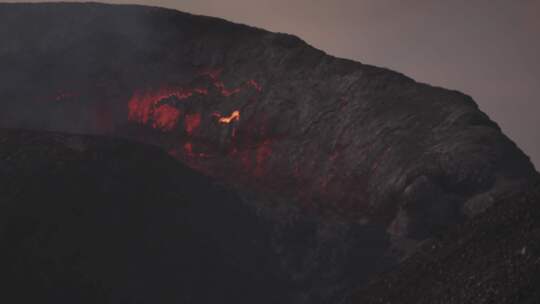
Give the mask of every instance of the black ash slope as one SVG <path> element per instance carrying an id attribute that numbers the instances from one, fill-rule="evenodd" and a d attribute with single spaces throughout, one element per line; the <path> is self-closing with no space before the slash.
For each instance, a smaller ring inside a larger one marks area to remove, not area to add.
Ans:
<path id="1" fill-rule="evenodd" d="M 284 288 L 275 278 L 264 224 L 243 204 L 235 194 L 225 190 L 213 181 L 183 166 L 156 148 L 112 139 L 25 131 L 0 130 L 0 279 L 0 302 L 7 303 L 276 303 L 283 302 Z"/>

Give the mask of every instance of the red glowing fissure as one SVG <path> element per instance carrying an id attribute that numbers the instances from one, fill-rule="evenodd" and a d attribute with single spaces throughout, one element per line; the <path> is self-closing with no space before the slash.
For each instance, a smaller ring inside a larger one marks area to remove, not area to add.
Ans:
<path id="1" fill-rule="evenodd" d="M 129 121 L 145 125 L 150 125 L 152 128 L 164 131 L 170 131 L 176 128 L 182 115 L 181 111 L 170 105 L 164 104 L 160 104 L 160 101 L 174 96 L 179 100 L 184 100 L 196 95 L 205 96 L 210 94 L 209 89 L 200 87 L 192 89 L 182 89 L 167 87 L 163 87 L 157 90 L 147 90 L 135 92 L 128 103 L 128 117 Z M 220 79 L 223 69 L 207 69 L 198 73 L 199 76 L 207 76 L 219 94 L 225 97 L 229 97 L 240 93 L 245 87 L 227 88 L 224 83 Z M 191 135 L 201 125 L 201 113 L 194 114 L 186 114 L 184 126 L 187 134 Z M 240 119 L 240 110 L 235 110 L 228 116 L 222 116 L 217 113 L 212 114 L 217 117 L 220 124 L 229 124 Z M 256 80 L 252 79 L 245 82 L 245 86 L 252 87 L 258 92 L 262 92 L 262 87 Z M 236 134 L 236 129 L 231 133 Z"/>
<path id="2" fill-rule="evenodd" d="M 204 122 L 213 121 L 223 126 L 230 125 L 229 137 L 236 140 L 240 126 L 237 122 L 241 119 L 241 109 L 232 109 L 230 113 L 212 112 L 207 114 L 191 110 L 183 110 L 176 107 L 178 101 L 182 101 L 197 96 L 206 96 L 210 95 L 227 98 L 235 98 L 237 94 L 249 89 L 260 93 L 264 89 L 256 80 L 252 79 L 244 82 L 238 87 L 227 87 L 221 79 L 224 69 L 210 69 L 199 72 L 197 77 L 205 77 L 209 83 L 207 87 L 198 87 L 190 89 L 167 86 L 157 89 L 138 90 L 133 94 L 128 103 L 128 120 L 163 132 L 173 131 L 180 127 L 186 132 L 187 138 L 178 138 L 180 145 L 169 150 L 170 154 L 178 158 L 184 158 L 190 164 L 197 159 L 208 158 L 209 154 L 199 152 L 198 139 L 198 131 L 202 126 Z M 265 175 L 268 168 L 267 161 L 272 153 L 272 141 L 266 140 L 256 145 L 255 149 L 242 149 L 236 146 L 236 141 L 232 141 L 230 156 L 239 161 L 239 165 L 252 175 L 260 177 Z M 255 97 L 243 95 L 250 103 L 255 102 Z M 205 114 L 211 116 L 211 120 L 204 119 Z M 169 97 L 175 97 L 177 101 L 173 100 L 169 101 Z M 191 165 L 197 166 L 197 161 Z"/>
<path id="3" fill-rule="evenodd" d="M 131 98 L 128 103 L 128 121 L 146 125 L 150 123 L 153 128 L 165 131 L 170 131 L 176 128 L 182 113 L 180 110 L 171 105 L 165 104 L 159 104 L 160 101 L 174 96 L 179 100 L 184 100 L 191 97 L 195 94 L 206 95 L 207 93 L 206 89 L 198 88 L 193 90 L 177 89 L 163 88 L 156 91 L 136 92 Z M 189 129 L 188 133 L 192 132 L 198 125 L 196 118 L 191 118 L 189 125 Z"/>
<path id="4" fill-rule="evenodd" d="M 160 101 L 173 96 L 180 100 L 183 100 L 193 96 L 193 92 L 189 90 L 163 88 L 153 92 L 152 91 L 142 92 L 136 92 L 128 102 L 128 112 L 129 110 L 128 118 L 130 121 L 143 124 L 147 124 L 152 117 L 153 119 L 157 108 L 165 106 L 166 105 L 157 105 Z"/>
<path id="5" fill-rule="evenodd" d="M 201 114 L 199 113 L 194 113 L 192 114 L 186 114 L 185 119 L 185 129 L 188 135 L 192 135 L 195 130 L 200 127 L 201 121 Z"/>
<path id="6" fill-rule="evenodd" d="M 173 130 L 177 126 L 181 113 L 181 111 L 169 105 L 163 105 L 154 110 L 153 117 L 154 119 L 153 128 L 162 130 L 167 131 Z"/>

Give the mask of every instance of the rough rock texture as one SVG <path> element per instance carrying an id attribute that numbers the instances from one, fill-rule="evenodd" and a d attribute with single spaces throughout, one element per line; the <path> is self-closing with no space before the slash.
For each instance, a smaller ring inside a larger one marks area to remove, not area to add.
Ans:
<path id="1" fill-rule="evenodd" d="M 354 303 L 434 303 L 457 304 L 474 303 L 527 304 L 540 303 L 540 181 L 536 181 L 526 193 L 506 197 L 495 204 L 490 210 L 467 223 L 450 231 L 447 235 L 424 243 L 415 254 L 394 270 L 383 275 L 364 288 L 358 291 Z"/>
<path id="2" fill-rule="evenodd" d="M 290 301 L 301 303 L 322 303 L 347 301 L 350 290 L 372 274 L 396 263 L 421 241 L 446 228 L 483 212 L 502 196 L 523 191 L 527 180 L 537 174 L 529 160 L 476 105 L 469 96 L 419 83 L 396 72 L 329 56 L 293 36 L 273 33 L 216 19 L 156 8 L 91 4 L 0 4 L 0 107 L 0 126 L 113 135 L 156 145 L 187 165 L 236 189 L 246 203 L 254 207 L 259 218 L 271 224 L 271 250 L 278 256 L 276 269 L 289 286 L 294 286 Z"/>

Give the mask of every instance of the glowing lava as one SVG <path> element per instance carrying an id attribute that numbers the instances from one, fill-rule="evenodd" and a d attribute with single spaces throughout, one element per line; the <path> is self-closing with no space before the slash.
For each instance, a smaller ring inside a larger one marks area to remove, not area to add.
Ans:
<path id="1" fill-rule="evenodd" d="M 207 95 L 209 91 L 205 88 L 196 88 L 192 90 L 186 89 L 179 89 L 163 88 L 159 90 L 139 92 L 134 93 L 128 103 L 128 117 L 129 121 L 142 124 L 147 124 L 151 123 L 152 128 L 164 131 L 170 131 L 177 127 L 179 121 L 181 116 L 181 111 L 173 106 L 166 104 L 160 104 L 160 101 L 173 97 L 179 100 L 184 100 L 189 98 L 196 94 L 201 95 Z M 201 119 L 200 114 L 191 114 L 185 116 L 185 128 L 187 133 L 191 134 L 195 129 L 199 127 Z"/>
<path id="2" fill-rule="evenodd" d="M 168 132 L 184 129 L 185 137 L 176 132 L 170 134 L 176 135 L 180 145 L 169 150 L 170 154 L 177 158 L 188 161 L 192 166 L 198 166 L 197 160 L 215 157 L 210 148 L 201 143 L 201 136 L 207 136 L 209 131 L 204 134 L 198 132 L 207 121 L 207 114 L 214 121 L 226 128 L 232 141 L 226 141 L 229 146 L 231 155 L 239 161 L 239 165 L 247 172 L 254 176 L 263 177 L 267 172 L 269 168 L 268 160 L 272 153 L 272 142 L 268 140 L 259 143 L 255 148 L 244 149 L 236 146 L 240 128 L 236 122 L 240 121 L 240 108 L 228 113 L 204 111 L 204 106 L 211 101 L 207 98 L 203 98 L 195 103 L 187 102 L 183 105 L 184 100 L 197 96 L 212 97 L 212 101 L 223 102 L 234 100 L 237 105 L 239 100 L 245 100 L 249 103 L 253 103 L 256 99 L 253 95 L 262 92 L 262 86 L 254 79 L 245 80 L 237 87 L 228 87 L 223 80 L 223 69 L 206 69 L 196 74 L 194 80 L 207 82 L 190 88 L 176 86 L 164 85 L 158 89 L 143 89 L 135 91 L 128 103 L 128 121 L 164 132 Z M 214 130 L 213 126 L 207 130 Z M 251 95 L 241 94 L 247 92 Z M 265 133 L 263 128 L 261 132 Z"/>
<path id="3" fill-rule="evenodd" d="M 201 117 L 200 113 L 195 113 L 191 114 L 187 114 L 185 117 L 185 128 L 186 132 L 190 135 L 200 126 L 201 121 Z"/>
<path id="4" fill-rule="evenodd" d="M 184 147 L 184 151 L 186 155 L 190 156 L 193 155 L 193 146 L 190 142 L 186 142 L 183 147 Z"/>
<path id="5" fill-rule="evenodd" d="M 164 88 L 159 90 L 151 92 L 136 92 L 128 102 L 128 119 L 133 122 L 137 122 L 143 124 L 147 124 L 151 118 L 155 119 L 154 115 L 158 106 L 159 101 L 169 98 L 173 96 L 180 100 L 186 99 L 192 96 L 193 92 L 190 90 Z M 170 112 L 169 107 L 161 112 L 167 111 Z M 161 117 L 163 113 L 159 113 L 157 117 Z"/>
<path id="6" fill-rule="evenodd" d="M 169 105 L 162 105 L 153 111 L 153 128 L 160 129 L 165 131 L 169 131 L 173 129 L 177 126 L 181 111 Z"/>
<path id="7" fill-rule="evenodd" d="M 230 115 L 226 117 L 220 117 L 218 121 L 223 124 L 229 124 L 234 121 L 236 121 L 240 119 L 240 112 L 237 110 L 233 112 L 232 111 L 231 115 Z"/>

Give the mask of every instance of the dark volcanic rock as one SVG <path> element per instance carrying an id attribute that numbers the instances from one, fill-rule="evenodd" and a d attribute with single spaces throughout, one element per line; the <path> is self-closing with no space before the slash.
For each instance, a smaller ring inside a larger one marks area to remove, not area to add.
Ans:
<path id="1" fill-rule="evenodd" d="M 451 230 L 448 234 L 425 243 L 419 248 L 418 252 L 394 270 L 380 277 L 364 288 L 358 291 L 355 303 L 419 303 L 475 304 L 479 303 L 524 304 L 540 303 L 540 181 L 530 185 L 530 191 L 519 195 L 512 195 L 500 200 L 491 209 L 466 224 Z"/>
<path id="2" fill-rule="evenodd" d="M 352 287 L 367 280 L 370 275 L 396 263 L 419 242 L 451 226 L 483 212 L 501 197 L 523 191 L 529 179 L 537 174 L 528 159 L 477 106 L 471 98 L 460 93 L 419 83 L 396 72 L 326 55 L 293 36 L 273 33 L 216 19 L 156 8 L 91 4 L 0 4 L 0 67 L 0 126 L 112 135 L 129 138 L 161 147 L 183 163 L 234 188 L 271 228 L 271 248 L 279 264 L 274 269 L 292 290 L 290 299 L 295 302 L 326 303 L 346 300 Z"/>
<path id="3" fill-rule="evenodd" d="M 0 270 L 1 285 L 0 302 L 5 303 L 284 303 L 285 287 L 275 274 L 276 260 L 272 255 L 267 227 L 237 196 L 209 179 L 180 164 L 157 148 L 112 139 L 23 131 L 0 130 Z"/>

